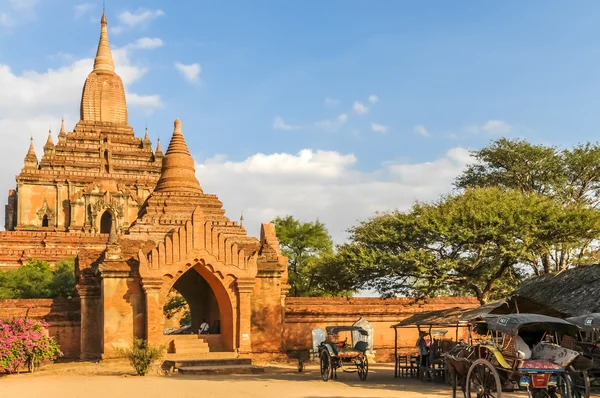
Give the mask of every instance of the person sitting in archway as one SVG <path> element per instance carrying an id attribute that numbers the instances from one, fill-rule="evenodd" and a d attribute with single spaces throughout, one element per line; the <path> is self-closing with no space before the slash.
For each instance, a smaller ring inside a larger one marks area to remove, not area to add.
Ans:
<path id="1" fill-rule="evenodd" d="M 208 334 L 209 330 L 209 326 L 206 320 L 207 319 L 203 319 L 203 320 L 200 326 L 199 330 L 199 334 Z"/>

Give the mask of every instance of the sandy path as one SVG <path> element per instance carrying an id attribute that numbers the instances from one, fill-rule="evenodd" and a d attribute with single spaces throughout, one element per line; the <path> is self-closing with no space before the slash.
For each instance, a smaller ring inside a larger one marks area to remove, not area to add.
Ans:
<path id="1" fill-rule="evenodd" d="M 89 398 L 109 397 L 114 398 L 127 397 L 161 398 L 170 397 L 184 398 L 201 397 L 215 397 L 232 398 L 236 397 L 261 398 L 269 397 L 286 398 L 331 397 L 358 398 L 400 397 L 407 398 L 446 398 L 452 395 L 447 386 L 417 381 L 393 378 L 393 369 L 389 366 L 374 366 L 370 372 L 367 382 L 359 382 L 357 374 L 340 374 L 338 380 L 326 382 L 320 381 L 317 366 L 311 366 L 303 373 L 299 373 L 291 367 L 268 368 L 265 374 L 257 375 L 223 376 L 209 376 L 203 377 L 174 375 L 170 376 L 156 376 L 138 377 L 122 374 L 127 368 L 124 364 L 107 366 L 103 364 L 94 366 L 80 364 L 80 366 L 59 366 L 31 375 L 26 374 L 0 378 L 0 397 Z M 512 394 L 508 397 L 522 397 L 527 396 L 522 394 Z"/>

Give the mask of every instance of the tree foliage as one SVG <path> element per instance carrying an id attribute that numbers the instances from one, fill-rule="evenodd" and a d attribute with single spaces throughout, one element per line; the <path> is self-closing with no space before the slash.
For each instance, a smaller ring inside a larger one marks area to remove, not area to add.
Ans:
<path id="1" fill-rule="evenodd" d="M 457 178 L 455 184 L 458 188 L 479 187 L 495 187 L 514 190 L 527 194 L 541 194 L 564 205 L 582 206 L 597 209 L 600 202 L 600 145 L 587 143 L 568 149 L 560 149 L 553 146 L 535 145 L 523 140 L 501 138 L 487 147 L 473 153 L 476 162 L 468 167 L 462 175 Z M 592 245 L 597 235 L 589 239 L 585 238 L 565 244 L 557 242 L 535 256 L 531 256 L 527 262 L 536 275 L 563 270 L 570 266 L 584 264 L 596 261 L 595 255 L 597 251 Z"/>
<path id="2" fill-rule="evenodd" d="M 59 262 L 53 270 L 49 263 L 40 260 L 30 259 L 20 267 L 16 269 L 0 272 L 0 299 L 16 299 L 20 298 L 24 299 L 43 298 L 70 298 L 76 296 L 76 284 L 73 260 L 66 260 Z"/>
<path id="3" fill-rule="evenodd" d="M 351 294 L 355 287 L 356 281 L 349 278 L 346 273 L 346 263 L 342 261 L 335 255 L 332 240 L 325 225 L 319 221 L 311 222 L 302 222 L 290 216 L 276 218 L 272 221 L 275 225 L 278 239 L 282 248 L 283 254 L 288 257 L 289 282 L 291 286 L 289 296 L 342 296 Z"/>
<path id="4" fill-rule="evenodd" d="M 521 278 L 523 262 L 555 245 L 571 245 L 583 239 L 591 239 L 600 233 L 600 217 L 596 211 L 581 205 L 564 205 L 542 195 L 492 187 L 469 189 L 458 195 L 447 196 L 431 204 L 418 203 L 408 212 L 395 212 L 379 215 L 351 229 L 351 242 L 343 249 L 349 262 L 360 265 L 358 272 L 367 285 L 388 296 L 400 294 L 421 297 L 448 294 L 473 294 L 482 303 L 503 295 L 514 288 Z"/>
<path id="5" fill-rule="evenodd" d="M 163 312 L 167 319 L 170 319 L 176 316 L 180 316 L 179 322 L 181 327 L 190 326 L 192 322 L 190 309 L 188 304 L 184 297 L 178 292 L 174 289 L 171 289 L 168 296 L 168 300 L 163 308 Z"/>

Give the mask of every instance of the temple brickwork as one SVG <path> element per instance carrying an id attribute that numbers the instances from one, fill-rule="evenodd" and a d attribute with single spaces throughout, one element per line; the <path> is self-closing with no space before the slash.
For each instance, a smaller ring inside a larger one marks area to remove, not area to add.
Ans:
<path id="1" fill-rule="evenodd" d="M 16 178 L 16 190 L 10 190 L 5 215 L 5 230 L 10 231 L 55 231 L 108 233 L 112 218 L 116 220 L 118 231 L 126 231 L 136 218 L 144 201 L 153 190 L 159 177 L 162 163 L 162 152 L 159 145 L 154 152 L 147 131 L 143 139 L 136 137 L 132 128 L 128 123 L 125 92 L 121 78 L 116 74 L 108 40 L 107 20 L 103 15 L 99 43 L 93 69 L 85 81 L 80 107 L 81 119 L 71 132 L 65 132 L 64 120 L 55 143 L 51 132 L 39 160 L 32 141 L 24 160 L 24 167 Z"/>

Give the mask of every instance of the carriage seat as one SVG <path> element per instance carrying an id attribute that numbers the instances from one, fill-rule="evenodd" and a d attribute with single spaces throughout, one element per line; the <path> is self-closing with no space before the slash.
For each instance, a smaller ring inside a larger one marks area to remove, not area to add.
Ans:
<path id="1" fill-rule="evenodd" d="M 546 360 L 563 368 L 567 367 L 570 364 L 580 355 L 579 352 L 554 344 L 544 342 L 540 342 L 532 349 L 532 359 Z"/>
<path id="2" fill-rule="evenodd" d="M 559 365 L 555 364 L 548 360 L 544 359 L 527 359 L 529 360 L 524 360 L 520 362 L 518 368 L 522 371 L 550 372 L 552 373 L 559 372 L 564 372 L 564 368 Z"/>
<path id="3" fill-rule="evenodd" d="M 368 347 L 368 343 L 363 341 L 359 341 L 352 347 L 346 346 L 337 348 L 337 353 L 338 357 L 355 357 L 361 354 L 364 354 Z"/>

